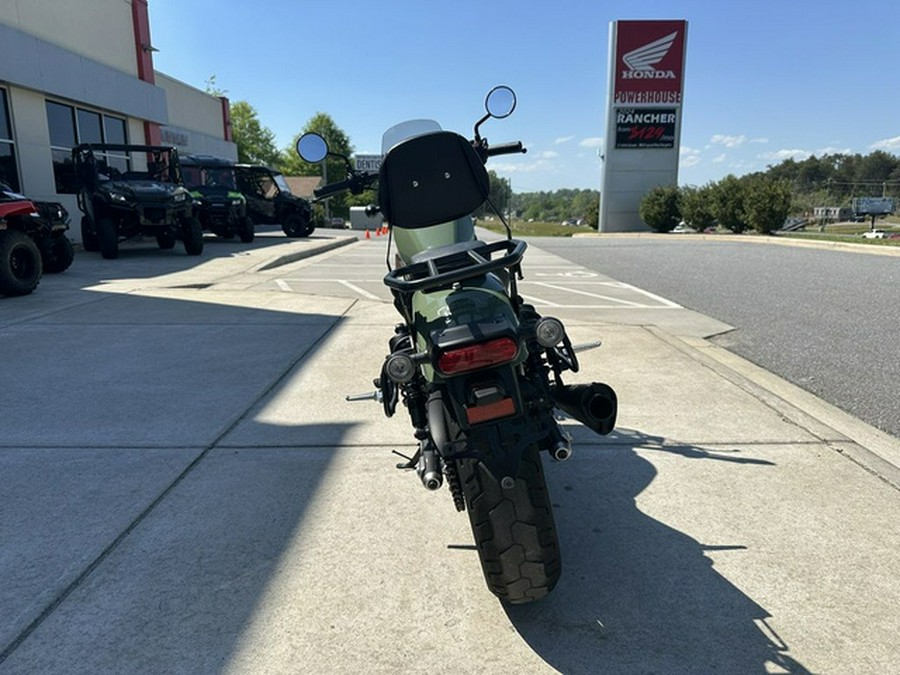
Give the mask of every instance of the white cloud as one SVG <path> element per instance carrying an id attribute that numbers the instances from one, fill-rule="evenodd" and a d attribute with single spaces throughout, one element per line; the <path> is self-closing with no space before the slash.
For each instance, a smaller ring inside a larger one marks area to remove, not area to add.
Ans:
<path id="1" fill-rule="evenodd" d="M 579 146 L 583 147 L 594 148 L 598 148 L 602 147 L 604 140 L 602 137 L 590 137 L 586 138 L 579 142 Z"/>
<path id="2" fill-rule="evenodd" d="M 574 134 L 569 136 L 560 137 L 556 139 L 555 138 L 554 144 L 561 144 L 565 143 L 574 139 L 575 138 Z"/>
<path id="3" fill-rule="evenodd" d="M 877 150 L 877 149 L 891 151 L 900 150 L 900 135 L 892 138 L 880 140 L 870 145 L 870 149 Z"/>
<path id="4" fill-rule="evenodd" d="M 748 142 L 755 144 L 767 144 L 769 143 L 769 139 L 765 137 L 760 137 L 752 139 Z"/>
<path id="5" fill-rule="evenodd" d="M 679 152 L 680 156 L 691 155 L 696 155 L 700 153 L 700 150 L 692 148 L 688 146 L 681 146 Z"/>
<path id="6" fill-rule="evenodd" d="M 507 163 L 492 161 L 489 167 L 499 174 L 504 173 L 530 173 L 542 171 L 550 173 L 555 173 L 557 168 L 553 163 L 545 159 L 540 159 L 527 163 L 515 163 L 511 162 Z"/>
<path id="7" fill-rule="evenodd" d="M 694 155 L 683 156 L 680 160 L 680 166 L 684 168 L 689 168 L 698 165 L 702 160 L 699 155 L 693 154 Z"/>
<path id="8" fill-rule="evenodd" d="M 852 152 L 850 148 L 840 148 L 830 146 L 818 149 L 815 154 L 820 157 L 824 155 L 833 154 L 851 154 Z M 900 140 L 900 137 L 897 138 Z"/>
<path id="9" fill-rule="evenodd" d="M 558 153 L 554 151 L 546 151 L 539 154 L 540 158 L 545 159 L 551 159 L 557 157 L 559 153 Z"/>
<path id="10" fill-rule="evenodd" d="M 731 148 L 742 145 L 747 140 L 745 135 L 732 136 L 720 134 L 715 134 L 710 138 L 710 143 L 714 144 L 723 145 L 726 147 Z"/>
<path id="11" fill-rule="evenodd" d="M 722 153 L 724 154 L 719 155 L 711 160 L 713 164 L 714 163 L 721 163 L 725 161 L 726 159 L 726 154 Z"/>
<path id="12" fill-rule="evenodd" d="M 783 161 L 788 159 L 801 160 L 808 159 L 811 155 L 811 153 L 805 150 L 799 149 L 784 149 L 774 152 L 764 153 L 758 156 L 764 160 Z"/>

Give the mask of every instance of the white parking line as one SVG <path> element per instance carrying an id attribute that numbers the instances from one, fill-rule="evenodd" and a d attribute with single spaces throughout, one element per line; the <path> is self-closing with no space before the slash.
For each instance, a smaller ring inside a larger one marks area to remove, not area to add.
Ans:
<path id="1" fill-rule="evenodd" d="M 285 279 L 276 279 L 275 282 L 281 291 L 288 292 L 292 292 L 292 289 Z"/>
<path id="2" fill-rule="evenodd" d="M 336 280 L 341 284 L 366 298 L 374 300 L 381 300 L 383 299 L 365 290 L 346 280 Z"/>
<path id="3" fill-rule="evenodd" d="M 544 287 L 603 300 L 614 303 L 618 305 L 643 308 L 642 304 L 585 291 L 575 290 L 577 289 L 541 282 L 531 282 L 537 285 Z"/>

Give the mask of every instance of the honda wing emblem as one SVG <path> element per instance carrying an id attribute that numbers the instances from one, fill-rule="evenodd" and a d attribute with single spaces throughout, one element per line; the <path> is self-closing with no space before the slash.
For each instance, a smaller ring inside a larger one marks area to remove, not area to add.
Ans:
<path id="1" fill-rule="evenodd" d="M 661 61 L 666 55 L 672 46 L 677 35 L 677 31 L 629 52 L 622 57 L 625 64 L 633 71 L 650 71 L 654 70 L 653 66 Z"/>

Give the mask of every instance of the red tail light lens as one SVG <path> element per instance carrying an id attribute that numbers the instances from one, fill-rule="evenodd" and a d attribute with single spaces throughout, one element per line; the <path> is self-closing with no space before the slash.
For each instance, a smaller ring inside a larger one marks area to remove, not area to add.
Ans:
<path id="1" fill-rule="evenodd" d="M 503 337 L 484 343 L 475 344 L 449 350 L 440 355 L 438 362 L 438 368 L 444 375 L 453 375 L 495 365 L 505 363 L 514 359 L 518 351 L 518 345 L 514 339 L 507 337 Z"/>

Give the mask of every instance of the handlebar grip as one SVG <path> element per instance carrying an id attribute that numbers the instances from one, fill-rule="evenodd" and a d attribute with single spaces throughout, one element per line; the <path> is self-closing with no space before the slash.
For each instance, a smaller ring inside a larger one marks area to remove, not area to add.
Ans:
<path id="1" fill-rule="evenodd" d="M 506 154 L 526 153 L 528 149 L 522 146 L 522 141 L 500 144 L 489 147 L 487 151 L 487 156 L 492 156 Z"/>
<path id="2" fill-rule="evenodd" d="M 331 196 L 342 191 L 348 190 L 352 187 L 353 183 L 352 179 L 347 179 L 345 180 L 325 185 L 319 188 L 314 189 L 313 193 L 316 198 L 320 199 Z"/>

